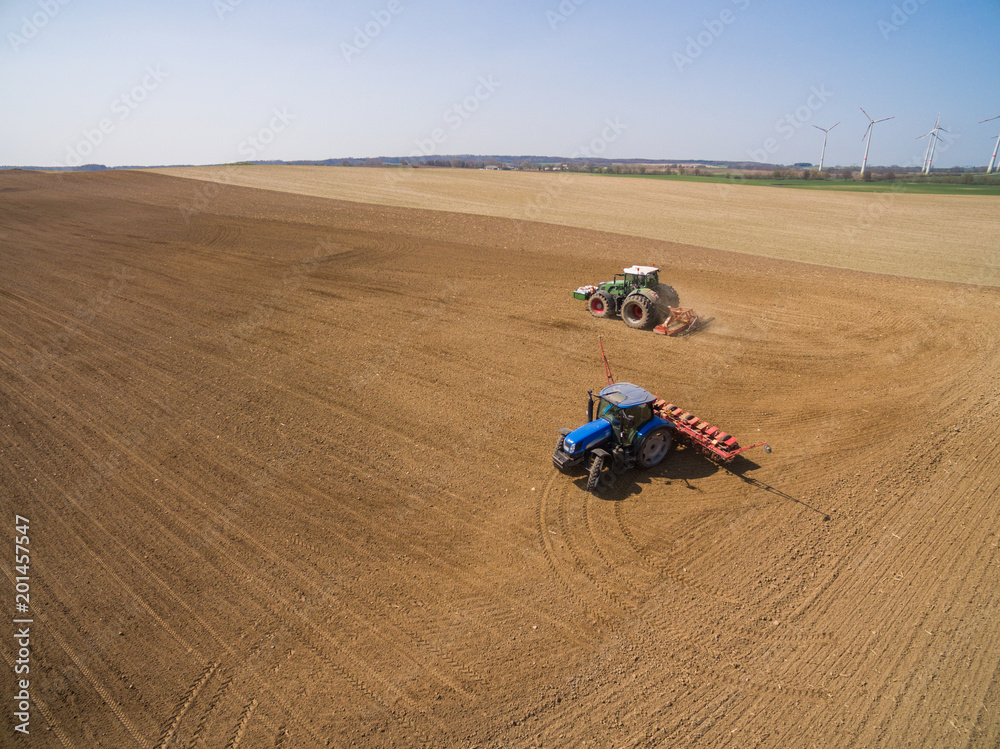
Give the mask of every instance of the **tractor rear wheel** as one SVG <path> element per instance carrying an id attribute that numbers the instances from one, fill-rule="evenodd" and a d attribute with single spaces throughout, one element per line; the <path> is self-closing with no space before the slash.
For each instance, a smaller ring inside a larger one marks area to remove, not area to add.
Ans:
<path id="1" fill-rule="evenodd" d="M 588 308 L 592 316 L 599 318 L 609 318 L 615 315 L 615 308 L 614 301 L 608 293 L 602 290 L 597 290 L 588 300 Z"/>
<path id="2" fill-rule="evenodd" d="M 596 492 L 604 465 L 604 456 L 596 455 L 592 458 L 590 466 L 587 483 L 587 490 L 591 492 Z"/>
<path id="3" fill-rule="evenodd" d="M 636 454 L 636 463 L 643 468 L 652 468 L 660 464 L 665 458 L 673 443 L 673 436 L 668 428 L 660 428 L 652 431 L 644 438 Z"/>
<path id="4" fill-rule="evenodd" d="M 644 296 L 640 294 L 633 294 L 626 298 L 622 306 L 622 318 L 626 325 L 634 329 L 640 329 L 648 327 L 653 323 L 653 304 Z"/>

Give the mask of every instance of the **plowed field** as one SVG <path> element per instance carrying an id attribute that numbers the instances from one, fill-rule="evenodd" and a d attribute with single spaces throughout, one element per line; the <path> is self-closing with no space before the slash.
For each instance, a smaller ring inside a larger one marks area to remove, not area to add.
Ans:
<path id="1" fill-rule="evenodd" d="M 867 244 L 817 208 L 815 194 L 780 193 L 781 210 L 767 215 L 782 252 L 748 244 L 739 252 L 661 238 L 664 227 L 531 222 L 516 216 L 528 199 L 512 185 L 506 210 L 449 212 L 396 205 L 372 193 L 274 190 L 136 172 L 58 175 L 0 171 L 0 493 L 4 611 L 30 620 L 30 737 L 13 730 L 19 641 L 3 638 L 6 707 L 1 745 L 44 747 L 658 746 L 994 747 L 1000 744 L 1000 523 L 997 404 L 1000 393 L 1000 289 L 996 288 L 997 201 L 895 195 L 891 211 L 926 219 L 897 226 L 885 210 L 857 224 Z M 750 442 L 770 442 L 723 469 L 682 448 L 651 472 L 628 472 L 600 497 L 551 467 L 557 429 L 583 423 L 587 389 L 604 385 L 598 334 L 618 380 L 635 382 Z M 672 340 L 593 318 L 568 293 L 635 262 L 649 264 L 711 323 L 694 336 Z M 30 610 L 16 613 L 15 515 L 30 524 Z M 791 249 L 815 220 L 827 220 L 827 245 L 796 262 Z M 716 205 L 719 230 L 733 232 L 743 198 Z M 824 195 L 836 216 L 849 216 L 856 196 Z M 626 184 L 614 210 L 627 217 L 636 182 Z"/>

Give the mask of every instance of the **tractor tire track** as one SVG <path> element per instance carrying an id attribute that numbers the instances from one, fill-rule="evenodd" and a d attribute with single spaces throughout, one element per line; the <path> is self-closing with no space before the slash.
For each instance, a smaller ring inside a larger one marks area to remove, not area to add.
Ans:
<path id="1" fill-rule="evenodd" d="M 274 554 L 248 534 L 244 533 L 242 534 L 243 539 L 249 542 L 263 554 L 267 555 L 272 561 L 279 564 L 291 572 L 303 577 L 301 572 L 285 562 L 284 558 Z M 455 683 L 445 678 L 442 683 L 466 697 L 469 697 L 469 693 Z M 127 591 L 129 590 L 115 573 L 106 567 L 100 559 L 95 553 L 94 557 L 117 582 Z M 366 627 L 370 633 L 383 637 L 387 636 L 384 629 L 377 629 L 368 622 Z M 418 652 L 411 648 L 397 647 L 401 656 L 407 658 L 412 658 L 412 653 Z M 140 598 L 133 593 L 137 601 L 155 617 L 156 615 L 148 605 Z M 187 522 L 181 521 L 181 525 L 193 534 L 197 531 Z M 192 495 L 188 495 L 188 498 L 205 509 L 210 511 L 208 507 L 199 501 Z M 71 499 L 78 510 L 89 516 L 89 513 L 78 503 Z M 113 444 L 117 442 L 114 437 L 107 433 L 104 433 L 105 438 L 112 442 Z M 156 504 L 158 504 L 165 510 L 167 518 L 172 514 L 170 510 L 157 501 Z M 186 650 L 191 651 L 191 646 L 185 641 L 180 639 Z M 187 493 L 180 486 L 172 485 L 180 493 Z M 331 597 L 324 592 L 323 595 L 328 601 L 334 601 Z M 180 637 L 168 627 L 168 631 L 175 636 L 176 639 Z M 244 574 L 250 575 L 249 570 L 243 566 Z M 465 669 L 464 673 L 469 674 L 473 673 L 471 669 Z M 331 625 L 334 620 L 332 618 L 327 620 L 327 624 Z M 107 530 L 102 527 L 102 531 L 107 535 Z M 231 562 L 234 557 L 227 555 Z M 436 678 L 442 678 L 439 673 Z M 348 608 L 343 610 L 350 613 Z M 120 449 L 126 449 L 119 445 Z M 216 516 L 218 520 L 220 516 Z M 60 518 L 58 522 L 62 522 Z M 163 621 L 157 617 L 161 622 Z"/>
<path id="2" fill-rule="evenodd" d="M 147 748 L 152 746 L 151 742 L 147 739 L 126 714 L 122 706 L 95 676 L 79 656 L 66 642 L 58 630 L 46 615 L 40 611 L 36 611 L 35 616 L 42 624 L 47 635 L 52 638 L 77 668 L 125 730 L 132 738 L 137 746 Z"/>
<path id="3" fill-rule="evenodd" d="M 594 529 L 592 517 L 592 506 L 593 502 L 590 496 L 584 495 L 582 502 L 583 506 L 584 523 L 592 545 L 598 556 L 605 566 L 615 574 L 617 579 L 628 589 L 630 597 L 640 601 L 646 596 L 647 592 L 632 580 L 630 576 L 622 571 L 621 567 L 613 563 Z"/>
<path id="4" fill-rule="evenodd" d="M 134 551 L 118 539 L 115 535 L 111 533 L 94 517 L 68 495 L 64 494 L 81 514 L 85 518 L 100 530 L 102 539 L 114 541 L 125 553 L 132 560 L 134 569 L 140 569 L 147 578 L 156 582 L 179 605 L 185 609 L 191 620 L 199 623 L 230 656 L 239 660 L 239 655 L 220 634 L 217 630 L 213 627 L 199 614 L 195 611 L 176 593 L 174 589 L 154 572 L 136 555 Z M 260 682 L 255 672 L 250 671 L 249 675 L 253 681 L 257 682 L 261 688 L 275 696 L 269 685 Z M 321 743 L 319 735 L 311 734 L 317 743 Z M 284 701 L 277 697 L 278 704 L 283 705 Z M 295 715 L 294 711 L 289 710 L 286 714 Z M 97 554 L 91 551 L 92 556 L 96 558 Z M 91 548 L 84 542 L 84 548 Z M 191 650 L 190 645 L 186 645 L 187 650 Z M 74 531 L 73 536 L 80 537 Z M 141 606 L 142 599 L 138 598 Z M 269 613 L 274 614 L 273 610 Z"/>
<path id="5" fill-rule="evenodd" d="M 211 678 L 221 664 L 217 661 L 208 664 L 198 678 L 185 693 L 181 700 L 168 719 L 163 732 L 156 745 L 157 749 L 166 749 L 177 732 L 179 725 L 201 691 Z"/>
<path id="6" fill-rule="evenodd" d="M 206 745 L 203 738 L 208 724 L 211 719 L 216 716 L 218 706 L 230 687 L 235 677 L 235 672 L 230 671 L 226 671 L 224 676 L 220 676 L 221 681 L 213 693 L 201 715 L 192 734 L 192 746 L 196 747 Z"/>
<path id="7" fill-rule="evenodd" d="M 738 605 L 739 602 L 727 596 L 725 591 L 684 578 L 672 571 L 668 561 L 657 560 L 644 549 L 632 532 L 624 516 L 624 503 L 620 502 L 615 504 L 615 514 L 618 526 L 623 536 L 633 551 L 650 570 L 674 583 L 680 587 L 694 590 L 706 595 L 719 602 L 731 605 Z"/>
<path id="8" fill-rule="evenodd" d="M 235 728 L 232 736 L 226 745 L 226 749 L 237 749 L 242 742 L 245 736 L 249 722 L 258 704 L 256 700 L 252 700 L 244 708 L 240 716 L 239 722 Z"/>
<path id="9" fill-rule="evenodd" d="M 569 582 L 562 571 L 562 565 L 558 563 L 554 544 L 548 536 L 555 533 L 548 528 L 548 500 L 557 477 L 554 473 L 549 478 L 540 494 L 538 503 L 536 507 L 536 527 L 538 534 L 540 548 L 543 553 L 554 579 L 559 583 L 581 611 L 586 614 L 591 621 L 605 623 L 612 620 L 613 615 L 595 609 L 587 602 L 583 598 Z"/>
<path id="10" fill-rule="evenodd" d="M 567 514 L 566 506 L 568 495 L 567 489 L 563 486 L 559 494 L 559 500 L 555 509 L 556 520 L 560 534 L 571 560 L 573 570 L 582 575 L 606 598 L 623 614 L 635 610 L 635 605 L 628 603 L 617 593 L 597 578 L 590 568 L 581 558 L 580 553 L 573 540 Z"/>

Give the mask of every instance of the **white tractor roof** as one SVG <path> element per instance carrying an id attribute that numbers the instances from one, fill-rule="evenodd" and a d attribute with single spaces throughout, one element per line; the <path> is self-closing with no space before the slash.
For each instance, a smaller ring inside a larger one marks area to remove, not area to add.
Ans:
<path id="1" fill-rule="evenodd" d="M 658 267 L 635 265 L 624 269 L 624 273 L 628 274 L 645 275 L 658 272 Z"/>

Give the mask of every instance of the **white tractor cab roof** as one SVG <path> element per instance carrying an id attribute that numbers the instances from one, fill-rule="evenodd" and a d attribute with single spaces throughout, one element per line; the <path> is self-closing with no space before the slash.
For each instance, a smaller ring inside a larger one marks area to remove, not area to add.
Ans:
<path id="1" fill-rule="evenodd" d="M 658 272 L 658 267 L 635 265 L 624 269 L 624 274 L 637 275 L 646 275 Z"/>

